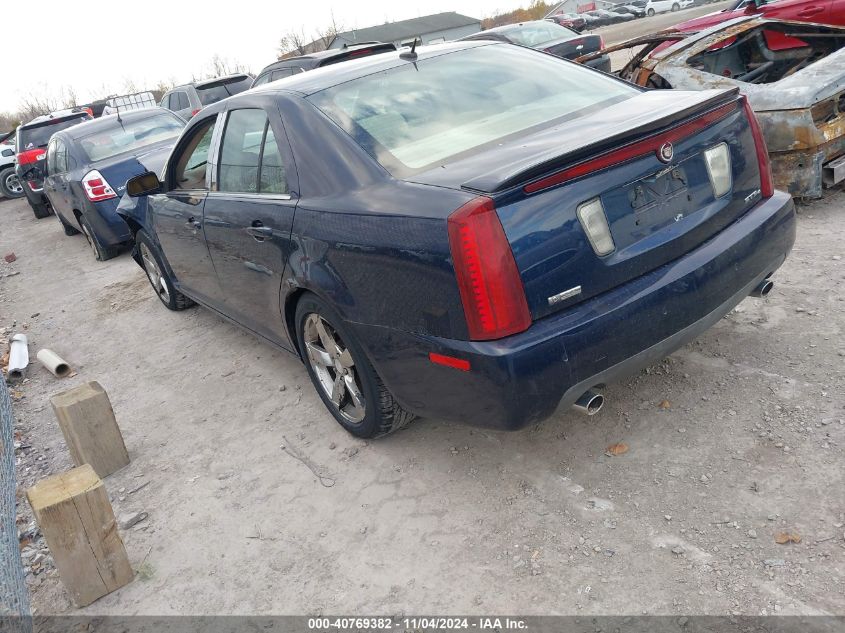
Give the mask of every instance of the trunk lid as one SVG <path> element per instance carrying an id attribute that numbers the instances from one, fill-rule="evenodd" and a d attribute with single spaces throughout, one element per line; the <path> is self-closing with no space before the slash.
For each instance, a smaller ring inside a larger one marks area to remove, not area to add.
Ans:
<path id="1" fill-rule="evenodd" d="M 543 45 L 544 51 L 557 56 L 569 59 L 573 59 L 582 55 L 599 51 L 602 49 L 603 42 L 601 36 L 592 34 L 586 34 L 577 37 L 561 40 Z"/>
<path id="2" fill-rule="evenodd" d="M 161 176 L 161 172 L 173 146 L 173 141 L 147 148 L 136 154 L 132 153 L 122 154 L 105 160 L 92 163 L 89 168 L 98 170 L 119 196 L 123 194 L 127 180 L 148 171 L 153 172 Z"/>
<path id="3" fill-rule="evenodd" d="M 513 148 L 499 147 L 498 161 L 491 154 L 495 149 L 416 177 L 432 184 L 461 181 L 464 188 L 493 198 L 521 276 L 532 318 L 537 319 L 613 288 L 686 254 L 727 226 L 760 200 L 760 176 L 753 136 L 736 91 L 709 91 L 705 92 L 653 91 L 521 139 Z M 577 216 L 578 206 L 595 199 L 600 199 L 616 249 L 601 258 L 593 249 Z M 725 142 L 730 157 L 732 185 L 728 193 L 716 198 L 703 151 Z M 667 162 L 659 160 L 656 150 L 665 138 L 671 139 L 674 154 Z M 508 161 L 501 159 L 507 150 Z"/>

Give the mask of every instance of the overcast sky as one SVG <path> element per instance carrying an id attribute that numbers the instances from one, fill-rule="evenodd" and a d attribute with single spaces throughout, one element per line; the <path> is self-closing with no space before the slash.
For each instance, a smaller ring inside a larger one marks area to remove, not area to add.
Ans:
<path id="1" fill-rule="evenodd" d="M 112 93 L 123 93 L 129 79 L 138 87 L 154 87 L 160 78 L 179 83 L 190 81 L 192 73 L 199 75 L 208 70 L 213 55 L 247 65 L 254 73 L 275 60 L 280 37 L 288 30 L 303 28 L 309 37 L 319 28 L 331 23 L 332 12 L 337 23 L 346 28 L 358 28 L 445 11 L 453 11 L 480 18 L 528 4 L 529 0 L 374 0 L 354 2 L 307 0 L 230 0 L 223 2 L 216 0 L 112 0 L 108 2 L 82 3 L 63 0 L 41 0 L 33 4 L 13 3 L 24 14 L 20 19 L 27 26 L 11 24 L 5 29 L 6 51 L 4 80 L 0 94 L 0 111 L 14 110 L 31 94 L 59 96 L 63 87 L 72 85 L 81 103 Z"/>

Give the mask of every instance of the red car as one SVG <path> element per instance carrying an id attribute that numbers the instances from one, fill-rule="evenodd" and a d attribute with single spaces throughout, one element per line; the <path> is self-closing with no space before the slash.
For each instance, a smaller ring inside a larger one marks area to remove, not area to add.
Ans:
<path id="1" fill-rule="evenodd" d="M 580 33 L 586 26 L 586 19 L 579 15 L 572 13 L 560 13 L 562 14 L 553 15 L 547 18 L 549 20 Z"/>
<path id="2" fill-rule="evenodd" d="M 744 16 L 758 16 L 775 19 L 809 22 L 841 26 L 845 26 L 845 0 L 738 0 L 732 6 L 721 11 L 710 14 L 678 24 L 673 28 L 682 31 L 700 31 L 731 19 Z"/>

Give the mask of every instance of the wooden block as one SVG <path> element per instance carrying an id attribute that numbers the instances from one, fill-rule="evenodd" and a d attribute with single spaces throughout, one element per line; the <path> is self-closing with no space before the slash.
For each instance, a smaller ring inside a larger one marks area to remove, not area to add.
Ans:
<path id="1" fill-rule="evenodd" d="M 78 466 L 90 464 L 99 477 L 105 477 L 130 463 L 129 457 L 108 396 L 99 383 L 92 381 L 51 397 L 51 403 L 74 462 Z"/>
<path id="2" fill-rule="evenodd" d="M 50 477 L 38 483 L 27 491 L 27 497 L 53 556 L 62 581 L 78 606 L 84 606 L 132 581 L 133 574 L 124 546 L 117 529 L 114 515 L 105 487 L 91 466 L 86 464 L 71 471 Z"/>

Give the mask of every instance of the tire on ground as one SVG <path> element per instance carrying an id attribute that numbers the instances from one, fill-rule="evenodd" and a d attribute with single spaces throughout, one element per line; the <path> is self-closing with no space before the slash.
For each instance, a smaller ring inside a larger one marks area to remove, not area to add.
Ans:
<path id="1" fill-rule="evenodd" d="M 108 246 L 104 246 L 97 237 L 90 223 L 85 215 L 81 214 L 79 219 L 83 234 L 94 252 L 95 256 L 98 261 L 105 261 L 118 255 L 120 251 L 119 247 Z"/>
<path id="2" fill-rule="evenodd" d="M 0 195 L 12 199 L 24 196 L 23 188 L 17 191 L 12 190 L 9 185 L 8 180 L 12 179 L 12 177 L 16 178 L 13 165 L 5 168 L 0 169 Z"/>
<path id="3" fill-rule="evenodd" d="M 135 236 L 135 240 L 139 247 L 143 244 L 147 249 L 154 260 L 160 272 L 159 276 L 163 281 L 167 291 L 167 298 L 159 291 L 157 287 L 153 282 L 150 272 L 146 268 L 145 263 L 142 258 L 141 264 L 153 289 L 163 304 L 169 309 L 175 311 L 180 311 L 194 306 L 195 302 L 177 290 L 169 273 L 167 268 L 164 263 L 164 259 L 159 251 L 147 233 L 140 229 Z"/>
<path id="4" fill-rule="evenodd" d="M 354 335 L 338 313 L 326 302 L 312 293 L 306 293 L 300 297 L 296 307 L 295 323 L 297 342 L 310 378 L 315 389 L 329 411 L 340 425 L 353 435 L 370 439 L 384 436 L 404 427 L 414 420 L 415 416 L 402 408 L 379 377 Z M 365 402 L 365 416 L 361 422 L 354 424 L 343 418 L 337 408 L 328 397 L 320 385 L 305 350 L 304 327 L 307 315 L 315 313 L 327 321 L 342 339 L 352 355 L 356 373 L 359 377 Z"/>

